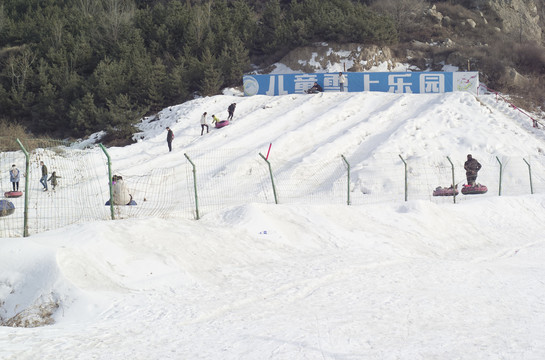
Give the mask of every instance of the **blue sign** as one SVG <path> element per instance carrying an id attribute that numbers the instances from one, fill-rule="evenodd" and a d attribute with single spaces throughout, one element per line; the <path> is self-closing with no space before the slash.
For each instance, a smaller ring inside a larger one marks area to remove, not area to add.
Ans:
<path id="1" fill-rule="evenodd" d="M 417 93 L 421 94 L 440 93 L 456 91 L 466 91 L 477 93 L 479 82 L 478 72 L 357 72 L 343 73 L 346 79 L 344 89 L 349 92 L 375 91 L 397 93 Z M 271 95 L 269 96 L 304 93 L 316 82 L 323 87 L 324 92 L 340 92 L 339 73 L 315 73 L 311 74 L 244 75 L 243 79 L 245 96 L 260 95 Z"/>

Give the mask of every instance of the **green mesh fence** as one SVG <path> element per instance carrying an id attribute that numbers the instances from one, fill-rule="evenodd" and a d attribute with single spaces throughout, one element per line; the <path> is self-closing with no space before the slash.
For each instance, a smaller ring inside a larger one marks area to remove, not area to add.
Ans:
<path id="1" fill-rule="evenodd" d="M 13 189 L 8 171 L 15 165 L 20 171 L 19 190 L 24 191 L 28 181 L 28 203 L 27 226 L 29 235 L 78 223 L 111 219 L 110 207 L 105 205 L 109 198 L 109 185 L 107 159 L 100 147 L 77 149 L 64 143 L 50 140 L 20 140 L 29 153 L 29 170 L 27 174 L 25 156 L 15 141 L 0 137 L 0 186 L 3 194 Z M 280 204 L 346 204 L 348 188 L 352 206 L 385 202 L 403 202 L 405 194 L 405 166 L 398 154 L 370 155 L 363 161 L 346 157 L 351 167 L 350 185 L 347 184 L 347 166 L 340 155 L 326 161 L 306 161 L 294 162 L 282 159 L 269 158 Z M 228 207 L 252 203 L 275 203 L 267 162 L 256 153 L 251 153 L 246 149 L 221 149 L 223 150 L 186 154 L 196 165 L 197 189 L 200 216 Z M 122 176 L 135 202 L 135 206 L 114 206 L 115 218 L 196 218 L 195 192 L 192 165 L 184 158 L 176 159 L 174 164 L 150 169 L 148 163 L 121 169 L 112 158 L 112 174 Z M 433 197 L 432 192 L 437 186 L 449 187 L 452 182 L 452 167 L 446 156 L 421 156 L 413 154 L 403 157 L 407 164 L 407 200 L 426 200 L 436 202 L 452 202 L 452 197 Z M 502 196 L 545 193 L 545 156 L 501 157 Z M 15 213 L 0 217 L 0 237 L 16 237 L 24 235 L 24 196 L 14 198 L 2 197 L 14 205 Z M 477 157 L 483 167 L 476 181 L 489 186 L 487 196 L 497 196 L 500 183 L 500 164 L 494 155 Z M 458 190 L 467 181 L 463 167 L 464 158 L 452 158 Z M 48 191 L 40 184 L 42 162 L 48 167 Z M 467 201 L 475 197 L 459 194 L 456 202 Z M 57 185 L 53 188 L 50 177 L 54 171 L 57 176 Z M 530 186 L 529 163 L 531 167 L 532 190 Z"/>

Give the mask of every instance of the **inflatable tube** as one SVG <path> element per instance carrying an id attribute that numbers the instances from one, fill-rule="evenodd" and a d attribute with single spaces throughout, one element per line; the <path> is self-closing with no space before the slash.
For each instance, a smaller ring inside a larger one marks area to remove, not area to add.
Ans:
<path id="1" fill-rule="evenodd" d="M 459 193 L 457 189 L 453 189 L 452 187 L 446 188 L 441 187 L 437 187 L 433 192 L 433 196 L 449 196 L 458 195 L 458 193 Z"/>
<path id="2" fill-rule="evenodd" d="M 229 125 L 229 121 L 227 120 L 223 120 L 218 122 L 217 122 L 215 126 L 217 128 L 221 128 L 225 126 Z"/>
<path id="3" fill-rule="evenodd" d="M 0 217 L 7 216 L 13 214 L 15 210 L 15 208 L 14 204 L 6 200 L 0 200 Z"/>
<path id="4" fill-rule="evenodd" d="M 127 207 L 129 205 L 133 206 L 131 205 L 137 205 L 137 203 L 133 200 L 132 200 L 127 204 L 126 203 Z M 107 206 L 111 205 L 110 204 L 110 201 L 109 200 L 104 204 Z"/>
<path id="5" fill-rule="evenodd" d="M 4 193 L 4 196 L 8 198 L 14 198 L 21 197 L 23 194 L 23 192 L 19 191 L 9 191 Z"/>
<path id="6" fill-rule="evenodd" d="M 464 195 L 478 194 L 482 194 L 486 193 L 488 189 L 487 188 L 485 185 L 477 184 L 473 186 L 465 185 L 464 185 L 461 191 Z"/>

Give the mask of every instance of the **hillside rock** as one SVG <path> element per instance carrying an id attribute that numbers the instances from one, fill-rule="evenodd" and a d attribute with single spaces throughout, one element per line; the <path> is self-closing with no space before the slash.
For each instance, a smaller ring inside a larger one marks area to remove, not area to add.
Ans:
<path id="1" fill-rule="evenodd" d="M 471 5 L 477 8 L 488 8 L 498 17 L 502 24 L 502 31 L 513 36 L 520 41 L 534 41 L 540 43 L 545 43 L 545 36 L 542 29 L 545 28 L 545 3 L 541 0 L 473 0 Z"/>
<path id="2" fill-rule="evenodd" d="M 350 71 L 359 72 L 367 70 L 375 66 L 381 65 L 385 66 L 388 70 L 392 70 L 396 63 L 396 60 L 390 48 L 373 45 L 350 44 L 320 43 L 312 46 L 301 47 L 293 50 L 284 57 L 279 62 L 293 70 L 308 73 L 327 71 Z M 336 64 L 340 64 L 338 69 L 334 68 Z"/>

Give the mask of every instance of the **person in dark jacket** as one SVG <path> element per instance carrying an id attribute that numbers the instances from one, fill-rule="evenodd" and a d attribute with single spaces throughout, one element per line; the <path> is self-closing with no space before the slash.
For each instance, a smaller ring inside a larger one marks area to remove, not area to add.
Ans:
<path id="1" fill-rule="evenodd" d="M 172 131 L 168 126 L 166 129 L 168 131 L 167 136 L 167 142 L 169 150 L 170 153 L 172 150 L 172 142 L 174 138 L 174 135 Z"/>
<path id="2" fill-rule="evenodd" d="M 40 178 L 40 182 L 43 186 L 44 187 L 43 191 L 47 191 L 48 189 L 47 181 L 48 175 L 48 171 L 46 166 L 43 161 L 40 161 L 42 177 Z"/>
<path id="3" fill-rule="evenodd" d="M 53 190 L 54 190 L 58 183 L 57 179 L 62 177 L 59 176 L 55 174 L 57 173 L 54 170 L 48 180 L 49 181 L 51 181 L 52 189 Z"/>
<path id="4" fill-rule="evenodd" d="M 476 159 L 472 158 L 472 154 L 468 154 L 467 156 L 467 160 L 464 164 L 464 168 L 466 171 L 466 176 L 468 185 L 473 186 L 475 186 L 475 183 L 477 176 L 478 171 L 481 169 L 481 165 Z"/>
<path id="5" fill-rule="evenodd" d="M 308 88 L 307 93 L 312 94 L 320 92 L 323 92 L 323 89 L 316 81 L 313 86 L 309 89 Z"/>
<path id="6" fill-rule="evenodd" d="M 228 108 L 228 112 L 229 114 L 227 120 L 232 120 L 236 106 L 236 103 L 232 103 Z"/>

